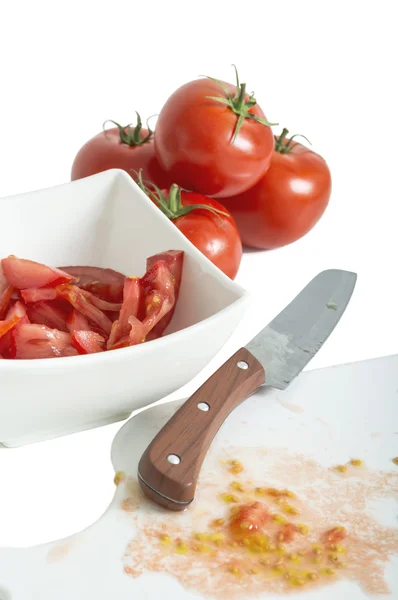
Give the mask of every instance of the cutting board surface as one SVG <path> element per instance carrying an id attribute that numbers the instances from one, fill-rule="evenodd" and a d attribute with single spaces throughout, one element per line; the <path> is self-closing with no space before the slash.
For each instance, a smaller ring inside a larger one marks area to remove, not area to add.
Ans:
<path id="1" fill-rule="evenodd" d="M 144 500 L 135 481 L 138 461 L 146 446 L 180 404 L 162 404 L 140 413 L 121 428 L 114 441 L 111 454 L 115 472 L 123 472 L 126 478 L 118 485 L 111 507 L 96 524 L 68 539 L 28 549 L 0 549 L 0 600 L 100 600 L 137 598 L 141 600 L 220 598 L 277 598 L 286 586 L 284 580 L 264 564 L 261 572 L 248 573 L 249 567 L 260 560 L 253 548 L 244 555 L 241 549 L 219 550 L 213 555 L 202 546 L 194 548 L 192 538 L 198 533 L 218 532 L 209 525 L 216 518 L 221 518 L 231 509 L 228 494 L 243 499 L 251 497 L 266 504 L 271 512 L 286 515 L 291 522 L 309 524 L 310 533 L 298 534 L 303 547 L 312 548 L 312 534 L 336 525 L 345 525 L 348 532 L 362 537 L 362 542 L 351 549 L 348 541 L 345 562 L 353 568 L 332 569 L 337 573 L 320 577 L 327 585 L 293 583 L 300 566 L 280 552 L 283 562 L 288 562 L 291 576 L 290 598 L 308 597 L 324 600 L 345 597 L 355 600 L 369 597 L 369 593 L 389 589 L 392 598 L 398 598 L 398 533 L 397 526 L 398 468 L 391 460 L 398 455 L 398 359 L 398 355 L 302 373 L 285 392 L 263 389 L 235 410 L 220 430 L 205 461 L 194 505 L 183 513 L 168 513 Z M 301 515 L 286 513 L 286 506 L 256 487 L 290 489 L 297 497 L 287 500 Z M 354 549 L 361 548 L 361 559 L 366 568 L 355 567 Z M 233 459 L 243 466 L 242 472 L 230 473 Z M 348 464 L 351 458 L 360 458 L 364 464 L 358 468 Z M 216 537 L 203 545 L 217 547 Z M 347 470 L 342 472 L 334 467 L 347 464 Z"/>

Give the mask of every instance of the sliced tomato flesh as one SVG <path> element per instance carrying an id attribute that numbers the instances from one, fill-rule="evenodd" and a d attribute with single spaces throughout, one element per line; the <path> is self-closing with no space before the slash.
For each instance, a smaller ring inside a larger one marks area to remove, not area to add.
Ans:
<path id="1" fill-rule="evenodd" d="M 76 285 L 68 284 L 57 287 L 57 291 L 60 297 L 68 301 L 72 306 L 87 318 L 90 323 L 95 325 L 102 332 L 108 336 L 110 334 L 112 323 L 108 317 L 99 309 L 93 305 L 91 303 L 81 292 L 81 290 Z"/>
<path id="2" fill-rule="evenodd" d="M 51 329 L 43 325 L 31 324 L 23 324 L 15 327 L 12 333 L 15 346 L 15 358 L 20 359 L 30 359 L 47 358 L 78 355 L 77 350 L 73 347 L 71 337 L 68 333 L 62 332 L 55 329 Z"/>
<path id="3" fill-rule="evenodd" d="M 121 309 L 121 303 L 112 303 L 97 297 L 97 296 L 90 292 L 79 288 L 82 295 L 84 295 L 86 299 L 90 301 L 96 307 L 103 311 L 115 312 L 119 312 Z"/>
<path id="4" fill-rule="evenodd" d="M 10 307 L 5 318 L 10 319 L 17 317 L 20 323 L 29 323 L 30 321 L 24 303 L 18 300 Z"/>
<path id="5" fill-rule="evenodd" d="M 137 277 L 125 277 L 123 296 L 123 302 L 121 307 L 117 326 L 112 328 L 112 335 L 111 346 L 115 345 L 115 342 L 129 335 L 132 326 L 129 321 L 130 317 L 137 318 L 142 309 L 144 294 L 141 280 Z"/>
<path id="6" fill-rule="evenodd" d="M 99 298 L 112 303 L 121 303 L 123 299 L 123 295 L 124 275 L 111 269 L 86 266 L 71 266 L 67 267 L 61 267 L 61 270 L 65 271 L 74 277 L 77 285 L 81 288 L 90 292 Z"/>
<path id="7" fill-rule="evenodd" d="M 13 329 L 20 319 L 17 315 L 15 315 L 9 319 L 3 320 L 5 321 L 0 321 L 0 338 L 1 338 L 8 332 Z"/>
<path id="8" fill-rule="evenodd" d="M 14 292 L 14 288 L 11 286 L 6 286 L 0 296 L 0 319 L 2 319 L 6 314 L 8 309 Z"/>
<path id="9" fill-rule="evenodd" d="M 175 294 L 174 279 L 165 261 L 159 259 L 145 275 L 142 280 L 145 297 L 145 307 L 146 315 L 143 321 L 145 328 L 145 334 L 146 336 L 153 331 L 153 335 L 158 337 L 163 333 L 164 317 L 174 310 L 175 302 Z M 157 326 L 157 331 L 153 329 Z M 159 324 L 162 320 L 162 325 Z"/>
<path id="10" fill-rule="evenodd" d="M 66 320 L 66 324 L 69 332 L 72 333 L 75 331 L 84 331 L 90 330 L 90 326 L 88 321 L 84 315 L 75 309 L 72 309 Z"/>
<path id="11" fill-rule="evenodd" d="M 101 352 L 105 350 L 105 340 L 103 336 L 90 330 L 82 330 L 78 331 L 73 331 L 71 335 L 73 345 L 77 350 L 81 354 L 88 354 Z"/>
<path id="12" fill-rule="evenodd" d="M 178 299 L 182 277 L 184 254 L 182 251 L 170 251 L 161 253 L 148 258 L 147 261 L 147 275 L 152 273 L 154 268 L 156 268 L 156 264 L 160 261 L 166 264 L 171 275 L 171 280 L 174 290 L 174 303 L 172 307 L 153 327 L 148 339 L 154 339 L 161 336 L 169 324 L 173 316 L 176 303 Z"/>
<path id="13" fill-rule="evenodd" d="M 58 294 L 56 288 L 52 287 L 45 287 L 41 288 L 33 287 L 32 288 L 22 289 L 21 292 L 21 296 L 25 303 L 31 303 L 43 301 L 55 300 Z"/>
<path id="14" fill-rule="evenodd" d="M 56 285 L 70 281 L 74 278 L 69 274 L 59 269 L 53 268 L 34 261 L 19 258 L 15 256 L 10 256 L 1 260 L 4 275 L 7 279 L 8 283 L 17 289 L 22 290 L 28 288 L 42 287 L 52 285 Z"/>
<path id="15" fill-rule="evenodd" d="M 42 301 L 27 305 L 27 313 L 31 322 L 36 324 L 45 325 L 50 328 L 59 330 L 64 332 L 68 332 L 68 328 L 66 323 L 67 313 L 63 310 L 55 303 L 52 301 Z"/>

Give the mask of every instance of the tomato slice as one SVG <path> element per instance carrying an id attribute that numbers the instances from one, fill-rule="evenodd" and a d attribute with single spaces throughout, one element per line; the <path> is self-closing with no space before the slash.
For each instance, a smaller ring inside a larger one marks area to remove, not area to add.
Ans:
<path id="1" fill-rule="evenodd" d="M 141 313 L 143 302 L 143 287 L 140 278 L 136 277 L 127 277 L 125 280 L 123 294 L 123 303 L 120 311 L 119 318 L 116 325 L 113 324 L 109 340 L 109 347 L 113 347 L 115 343 L 123 338 L 128 338 L 132 325 L 129 318 L 133 317 L 137 321 L 137 316 Z M 140 340 L 142 342 L 142 334 Z M 135 339 L 134 334 L 132 339 Z M 133 320 L 134 326 L 136 325 Z M 144 331 L 142 327 L 142 332 Z"/>
<path id="2" fill-rule="evenodd" d="M 153 330 L 168 313 L 174 309 L 175 301 L 175 294 L 174 279 L 165 261 L 159 259 L 146 273 L 142 280 L 145 297 L 145 307 L 146 315 L 143 321 L 146 337 Z M 157 338 L 164 330 L 163 323 L 151 334 Z"/>
<path id="3" fill-rule="evenodd" d="M 20 319 L 17 315 L 15 315 L 9 319 L 4 320 L 0 322 L 0 338 L 1 338 L 8 332 L 13 329 Z"/>
<path id="4" fill-rule="evenodd" d="M 75 331 L 85 331 L 90 330 L 90 326 L 88 320 L 80 312 L 75 309 L 73 309 L 68 316 L 66 320 L 66 324 L 69 332 L 72 333 Z"/>
<path id="5" fill-rule="evenodd" d="M 81 288 L 90 292 L 99 298 L 106 301 L 116 303 L 122 303 L 123 297 L 124 275 L 111 269 L 86 266 L 71 266 L 67 267 L 61 267 L 61 269 L 73 276 L 76 280 L 76 284 Z"/>
<path id="6" fill-rule="evenodd" d="M 82 295 L 94 305 L 98 308 L 103 311 L 114 312 L 119 312 L 121 309 L 121 303 L 112 303 L 97 297 L 97 296 L 90 292 L 79 288 Z"/>
<path id="7" fill-rule="evenodd" d="M 32 288 L 22 289 L 21 292 L 21 296 L 25 303 L 33 303 L 43 301 L 55 300 L 58 294 L 56 288 L 52 287 L 45 287 L 41 288 L 33 287 Z"/>
<path id="8" fill-rule="evenodd" d="M 31 321 L 30 320 L 27 313 L 25 305 L 20 301 L 16 301 L 10 309 L 8 310 L 6 318 L 9 319 L 13 319 L 11 318 L 17 317 L 20 323 L 28 323 Z"/>
<path id="9" fill-rule="evenodd" d="M 21 259 L 15 256 L 10 256 L 1 260 L 4 274 L 9 284 L 18 289 L 22 290 L 27 288 L 42 287 L 52 285 L 53 286 L 71 281 L 74 278 L 69 274 L 61 270 L 47 266 L 37 262 L 25 259 Z"/>
<path id="10" fill-rule="evenodd" d="M 28 305 L 26 310 L 31 322 L 37 324 L 44 325 L 52 329 L 57 329 L 64 332 L 68 332 L 68 328 L 66 323 L 67 313 L 58 306 L 58 305 L 51 301 L 43 301 L 34 303 Z"/>
<path id="11" fill-rule="evenodd" d="M 233 515 L 230 522 L 230 529 L 234 537 L 241 537 L 251 533 L 254 533 L 262 530 L 269 521 L 271 517 L 267 506 L 260 502 L 256 501 L 251 503 L 243 505 Z"/>
<path id="12" fill-rule="evenodd" d="M 21 324 L 13 329 L 12 335 L 15 346 L 15 355 L 11 358 L 22 359 L 30 359 L 47 358 L 78 355 L 77 350 L 73 347 L 71 336 L 67 333 L 59 331 L 55 329 L 51 329 L 43 325 L 31 324 Z"/>
<path id="13" fill-rule="evenodd" d="M 105 340 L 103 336 L 90 330 L 81 330 L 79 331 L 73 331 L 71 335 L 73 345 L 77 350 L 81 354 L 87 354 L 96 353 L 104 351 L 105 347 Z"/>
<path id="14" fill-rule="evenodd" d="M 174 305 L 172 308 L 153 328 L 148 339 L 154 339 L 161 336 L 169 324 L 173 316 L 175 306 L 178 300 L 182 276 L 184 256 L 184 252 L 182 251 L 171 250 L 149 257 L 147 260 L 147 271 L 151 270 L 158 260 L 163 260 L 167 265 L 173 278 L 174 288 Z"/>
<path id="15" fill-rule="evenodd" d="M 111 330 L 112 324 L 111 320 L 99 309 L 92 304 L 84 295 L 80 289 L 75 285 L 69 284 L 65 284 L 57 287 L 57 292 L 61 298 L 66 300 L 77 310 L 87 318 L 89 322 L 97 327 L 102 332 L 108 336 Z"/>
<path id="16" fill-rule="evenodd" d="M 5 315 L 6 314 L 8 309 L 14 292 L 14 288 L 11 286 L 6 286 L 3 291 L 0 295 L 0 319 L 2 319 Z"/>

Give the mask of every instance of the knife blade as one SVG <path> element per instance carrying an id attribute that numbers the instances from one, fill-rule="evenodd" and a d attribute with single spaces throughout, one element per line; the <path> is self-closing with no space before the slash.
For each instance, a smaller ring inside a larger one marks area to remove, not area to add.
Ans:
<path id="1" fill-rule="evenodd" d="M 264 384 L 283 390 L 302 370 L 319 350 L 334 329 L 348 305 L 356 283 L 356 273 L 332 269 L 320 273 L 302 290 L 286 308 L 243 348 L 239 350 L 210 377 L 178 410 L 155 437 L 143 454 L 138 464 L 138 480 L 145 495 L 159 505 L 174 511 L 184 510 L 193 502 L 198 478 L 203 461 L 215 435 L 232 410 Z"/>

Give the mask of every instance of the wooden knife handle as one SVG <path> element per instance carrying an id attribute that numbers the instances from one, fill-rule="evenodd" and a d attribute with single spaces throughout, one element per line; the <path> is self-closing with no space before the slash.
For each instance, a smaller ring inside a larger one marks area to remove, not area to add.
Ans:
<path id="1" fill-rule="evenodd" d="M 194 498 L 198 478 L 202 464 L 213 438 L 224 421 L 232 411 L 237 406 L 266 381 L 263 367 L 247 349 L 243 348 L 237 352 L 206 381 L 179 409 L 155 437 L 142 456 L 138 467 L 140 483 L 145 494 L 159 504 L 173 510 L 184 510 Z"/>

